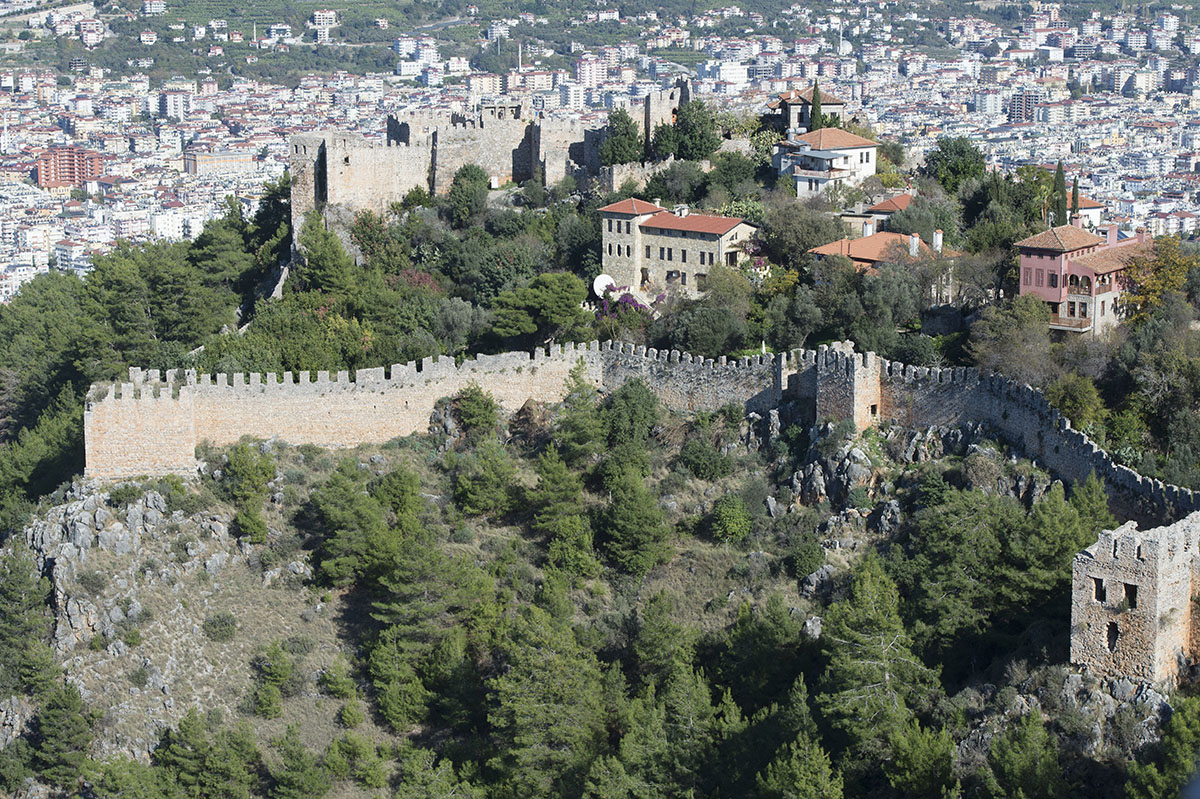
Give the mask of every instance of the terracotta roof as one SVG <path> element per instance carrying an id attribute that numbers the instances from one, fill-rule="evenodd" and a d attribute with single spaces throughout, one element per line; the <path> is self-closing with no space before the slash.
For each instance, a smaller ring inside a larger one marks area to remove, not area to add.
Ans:
<path id="1" fill-rule="evenodd" d="M 892 213 L 904 210 L 908 207 L 913 198 L 912 195 L 905 193 L 893 197 L 876 204 L 868 209 L 867 211 L 883 213 Z"/>
<path id="2" fill-rule="evenodd" d="M 777 99 L 768 103 L 769 107 L 776 108 L 783 103 L 792 103 L 800 101 L 811 104 L 812 98 L 813 87 L 811 86 L 803 90 L 792 90 L 779 94 Z M 821 93 L 821 99 L 822 105 L 844 105 L 845 101 L 837 97 L 822 90 Z"/>
<path id="3" fill-rule="evenodd" d="M 817 150 L 831 150 L 855 148 L 877 147 L 878 143 L 838 128 L 822 128 L 816 131 L 793 137 L 791 141 L 802 142 Z"/>
<path id="4" fill-rule="evenodd" d="M 1083 267 L 1091 269 L 1097 274 L 1105 274 L 1125 269 L 1131 259 L 1139 255 L 1151 255 L 1153 250 L 1153 243 L 1151 239 L 1137 244 L 1132 243 L 1108 247 L 1086 255 L 1069 259 L 1070 265 Z"/>
<path id="5" fill-rule="evenodd" d="M 1040 249 L 1062 252 L 1069 252 L 1091 246 L 1106 244 L 1106 238 L 1094 235 L 1072 225 L 1061 225 L 1053 228 L 1020 241 L 1016 242 L 1016 247 Z"/>
<path id="6" fill-rule="evenodd" d="M 904 253 L 908 252 L 910 235 L 888 232 L 881 232 L 855 239 L 842 239 L 809 250 L 808 252 L 821 256 L 844 255 L 855 261 L 874 263 L 886 260 L 892 247 L 899 247 Z M 922 254 L 928 254 L 933 251 L 922 241 L 919 246 Z"/>
<path id="7" fill-rule="evenodd" d="M 598 209 L 601 213 L 619 213 L 633 215 L 640 215 L 650 213 L 657 213 L 666 210 L 656 205 L 636 198 L 628 198 Z"/>
<path id="8" fill-rule="evenodd" d="M 1107 207 L 1105 203 L 1102 203 L 1080 194 L 1079 203 L 1079 209 L 1102 208 Z"/>
<path id="9" fill-rule="evenodd" d="M 672 212 L 663 211 L 640 223 L 640 227 L 644 227 L 723 235 L 745 221 L 741 218 L 689 213 L 685 216 L 678 216 Z"/>

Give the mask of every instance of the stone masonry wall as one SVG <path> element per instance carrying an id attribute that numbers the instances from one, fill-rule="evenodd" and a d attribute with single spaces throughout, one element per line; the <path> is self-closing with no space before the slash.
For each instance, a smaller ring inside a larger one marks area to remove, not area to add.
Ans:
<path id="1" fill-rule="evenodd" d="M 155 380 L 114 393 L 97 388 L 85 418 L 88 475 L 113 476 L 187 470 L 193 447 L 203 439 L 224 445 L 247 435 L 334 446 L 385 440 L 426 428 L 433 403 L 476 379 L 512 411 L 528 399 L 558 401 L 569 369 L 583 356 L 594 384 L 609 392 L 634 376 L 642 377 L 669 408 L 680 411 L 713 410 L 732 402 L 760 415 L 787 402 L 804 419 L 851 419 L 859 430 L 882 422 L 918 429 L 985 421 L 1020 451 L 1068 482 L 1081 481 L 1093 472 L 1105 482 L 1114 506 L 1124 517 L 1157 524 L 1173 521 L 1200 509 L 1200 494 L 1146 477 L 1120 465 L 1057 412 L 1039 392 L 996 375 L 980 375 L 976 369 L 923 369 L 878 359 L 873 353 L 854 354 L 850 342 L 782 355 L 715 361 L 608 342 L 546 353 L 481 356 L 458 367 L 444 359 L 338 375 L 226 376 L 187 378 L 177 398 L 157 399 L 166 404 L 143 411 L 130 408 L 136 397 L 164 389 Z"/>
<path id="2" fill-rule="evenodd" d="M 785 356 L 758 356 L 734 361 L 694 358 L 690 355 L 606 342 L 587 345 L 561 345 L 551 350 L 484 355 L 455 366 L 454 360 L 427 358 L 423 362 L 347 372 L 330 373 L 203 375 L 169 372 L 164 382 L 157 371 L 131 370 L 131 381 L 114 392 L 110 386 L 94 386 L 85 412 L 86 474 L 91 477 L 111 478 L 195 471 L 194 449 L 202 441 L 228 446 L 246 436 L 333 447 L 380 442 L 427 429 L 436 401 L 476 382 L 489 391 L 506 410 L 515 411 L 528 400 L 560 402 L 570 370 L 582 360 L 590 382 L 609 392 L 635 377 L 643 379 L 669 409 L 680 411 L 715 410 L 732 402 L 764 415 L 780 401 Z"/>
<path id="3" fill-rule="evenodd" d="M 1200 529 L 1200 513 L 1169 526 L 1140 532 L 1134 522 L 1100 534 L 1097 542 L 1075 556 L 1073 564 L 1072 599 L 1071 662 L 1102 676 L 1126 676 L 1157 683 L 1173 682 L 1184 659 L 1195 657 L 1192 591 Z"/>

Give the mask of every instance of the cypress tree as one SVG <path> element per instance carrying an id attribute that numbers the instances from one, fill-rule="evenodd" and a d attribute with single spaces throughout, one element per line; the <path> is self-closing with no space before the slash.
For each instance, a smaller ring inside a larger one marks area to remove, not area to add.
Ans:
<path id="1" fill-rule="evenodd" d="M 1079 192 L 1078 177 L 1073 177 L 1071 197 L 1071 213 L 1072 219 L 1079 213 L 1080 205 L 1080 197 Z"/>
<path id="2" fill-rule="evenodd" d="M 818 130 L 825 126 L 824 119 L 821 107 L 821 102 L 819 88 L 816 80 L 814 80 L 811 106 L 809 132 Z"/>
<path id="3" fill-rule="evenodd" d="M 1053 186 L 1053 200 L 1054 226 L 1069 224 L 1069 218 L 1067 214 L 1067 199 L 1064 174 L 1062 162 L 1059 161 L 1056 168 Z"/>

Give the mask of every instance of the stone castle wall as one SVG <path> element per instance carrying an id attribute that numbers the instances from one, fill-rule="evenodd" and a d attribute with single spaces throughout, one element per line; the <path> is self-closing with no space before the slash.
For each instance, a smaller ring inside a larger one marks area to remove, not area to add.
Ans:
<path id="1" fill-rule="evenodd" d="M 1191 590 L 1197 575 L 1197 545 L 1200 540 L 1200 514 L 1194 514 L 1174 524 L 1142 532 L 1133 521 L 1113 531 L 1101 532 L 1097 542 L 1075 556 L 1072 569 L 1071 662 L 1102 676 L 1126 676 L 1157 683 L 1173 683 L 1184 663 L 1196 657 L 1196 629 Z"/>
<path id="2" fill-rule="evenodd" d="M 686 354 L 595 341 L 589 345 L 561 345 L 546 351 L 482 355 L 458 365 L 446 358 L 347 372 L 330 373 L 203 375 L 131 370 L 130 383 L 93 387 L 84 416 L 86 476 L 108 478 L 194 472 L 194 448 L 204 440 L 216 445 L 230 445 L 245 436 L 329 447 L 381 442 L 427 429 L 436 402 L 475 382 L 486 388 L 506 410 L 515 411 L 529 399 L 545 402 L 561 401 L 570 370 L 582 360 L 589 381 L 608 392 L 636 377 L 647 383 L 669 409 L 681 411 L 714 411 L 732 402 L 764 414 L 779 403 L 785 356 L 706 360 Z"/>
<path id="3" fill-rule="evenodd" d="M 425 429 L 435 402 L 476 380 L 512 411 L 529 399 L 559 401 L 570 368 L 583 357 L 590 381 L 609 392 L 635 376 L 646 381 L 668 408 L 679 411 L 711 411 L 733 402 L 761 416 L 785 403 L 800 420 L 850 419 L 858 430 L 882 423 L 919 429 L 985 422 L 1028 457 L 1071 483 L 1093 474 L 1104 480 L 1115 508 L 1125 517 L 1156 524 L 1176 520 L 1200 509 L 1200 494 L 1143 476 L 1115 461 L 1053 408 L 1039 391 L 969 368 L 941 369 L 914 367 L 851 351 L 852 343 L 844 342 L 810 351 L 732 360 L 705 360 L 688 355 L 608 342 L 543 352 L 482 355 L 456 366 L 448 359 L 426 359 L 420 363 L 328 375 L 233 375 L 173 377 L 164 383 L 152 372 L 117 388 L 95 387 L 85 418 L 88 475 L 107 477 L 189 470 L 194 446 L 204 439 L 217 444 L 233 443 L 244 435 L 331 446 L 381 441 Z"/>

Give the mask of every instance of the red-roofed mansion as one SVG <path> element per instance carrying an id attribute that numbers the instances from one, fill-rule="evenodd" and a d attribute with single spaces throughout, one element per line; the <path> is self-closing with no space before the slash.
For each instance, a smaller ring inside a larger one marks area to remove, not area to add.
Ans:
<path id="1" fill-rule="evenodd" d="M 604 272 L 614 278 L 618 287 L 627 287 L 631 293 L 649 300 L 669 289 L 694 297 L 703 292 L 709 271 L 717 265 L 735 267 L 746 258 L 744 246 L 757 228 L 740 218 L 691 213 L 683 204 L 670 211 L 655 204 L 636 199 L 626 199 L 599 209 L 602 216 L 602 258 Z"/>
<path id="2" fill-rule="evenodd" d="M 1116 224 L 1099 230 L 1105 235 L 1095 235 L 1073 225 L 1062 225 L 1042 232 L 1016 243 L 1019 253 L 1019 294 L 1036 296 L 1046 302 L 1051 312 L 1050 329 L 1099 335 L 1116 326 L 1121 320 L 1120 298 L 1122 274 L 1132 257 L 1152 254 L 1153 241 L 1141 231 L 1131 238 L 1120 238 Z"/>
<path id="3" fill-rule="evenodd" d="M 823 128 L 805 134 L 792 136 L 776 144 L 773 157 L 773 165 L 782 179 L 790 179 L 793 183 L 797 196 L 803 198 L 820 196 L 828 188 L 842 185 L 855 186 L 876 173 L 878 143 L 837 128 Z"/>

